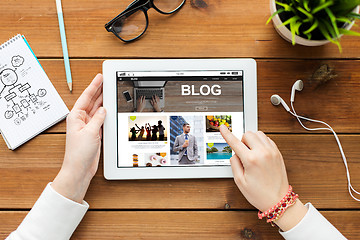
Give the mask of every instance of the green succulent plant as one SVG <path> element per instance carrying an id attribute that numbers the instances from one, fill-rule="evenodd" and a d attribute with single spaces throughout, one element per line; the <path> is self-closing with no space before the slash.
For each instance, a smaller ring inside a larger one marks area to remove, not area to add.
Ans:
<path id="1" fill-rule="evenodd" d="M 360 0 L 278 0 L 280 1 L 275 1 L 277 6 L 277 11 L 271 15 L 267 22 L 267 24 L 271 21 L 274 16 L 278 14 L 283 23 L 275 27 L 280 27 L 284 26 L 288 27 L 292 35 L 292 44 L 295 45 L 295 36 L 297 35 L 312 40 L 319 40 L 326 39 L 338 46 L 340 53 L 342 50 L 339 40 L 342 34 L 349 35 L 360 36 L 360 33 L 345 29 L 347 25 L 352 23 L 355 19 L 360 19 L 360 14 L 352 12 L 360 4 Z"/>

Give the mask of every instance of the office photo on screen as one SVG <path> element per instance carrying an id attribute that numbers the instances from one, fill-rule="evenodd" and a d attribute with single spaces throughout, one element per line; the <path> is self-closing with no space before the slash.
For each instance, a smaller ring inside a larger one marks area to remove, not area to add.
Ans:
<path id="1" fill-rule="evenodd" d="M 196 116 L 190 115 L 186 116 L 170 116 L 170 143 L 171 165 L 186 165 L 203 164 L 204 162 L 204 118 L 201 116 Z"/>
<path id="2" fill-rule="evenodd" d="M 176 73 L 171 73 L 167 72 L 151 73 L 151 76 L 142 76 L 150 73 L 118 73 L 117 90 L 118 101 L 117 106 L 119 113 L 133 112 L 142 113 L 148 113 L 153 112 L 157 113 L 170 112 L 206 112 L 210 113 L 219 112 L 243 112 L 243 79 L 242 72 L 236 72 L 239 74 L 232 77 L 233 71 L 228 77 L 226 72 L 219 72 L 213 73 L 191 72 L 179 73 L 175 76 L 167 76 Z M 208 76 L 205 74 L 215 74 L 215 76 Z M 160 76 L 166 73 L 166 77 Z M 130 76 L 135 75 L 135 77 Z"/>

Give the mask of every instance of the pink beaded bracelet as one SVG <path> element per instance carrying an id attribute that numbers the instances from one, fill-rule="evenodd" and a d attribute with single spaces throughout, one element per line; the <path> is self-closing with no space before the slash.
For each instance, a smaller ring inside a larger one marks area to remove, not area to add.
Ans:
<path id="1" fill-rule="evenodd" d="M 297 197 L 298 199 L 298 194 L 296 194 L 292 191 L 292 187 L 293 186 L 289 185 L 289 189 L 287 193 L 280 202 L 279 202 L 274 206 L 266 211 L 262 213 L 259 210 L 258 215 L 259 219 L 265 218 L 266 216 L 268 224 L 270 221 L 274 227 L 273 222 L 280 218 L 282 216 L 286 209 L 295 204 Z"/>

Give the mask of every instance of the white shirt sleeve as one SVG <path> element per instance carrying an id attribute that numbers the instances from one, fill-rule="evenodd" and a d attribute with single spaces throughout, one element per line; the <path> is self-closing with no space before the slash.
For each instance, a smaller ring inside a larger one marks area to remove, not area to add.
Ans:
<path id="1" fill-rule="evenodd" d="M 287 240 L 305 240 L 303 239 L 310 240 L 341 240 L 346 239 L 323 215 L 319 212 L 317 210 L 311 203 L 304 204 L 308 209 L 307 213 L 301 221 L 293 228 L 286 232 L 279 231 L 282 236 Z"/>
<path id="2" fill-rule="evenodd" d="M 12 232 L 6 239 L 7 240 L 68 240 L 71 236 L 82 219 L 86 212 L 89 206 L 84 200 L 82 204 L 73 201 L 56 192 L 49 183 L 31 210 L 24 219 L 16 231 Z"/>

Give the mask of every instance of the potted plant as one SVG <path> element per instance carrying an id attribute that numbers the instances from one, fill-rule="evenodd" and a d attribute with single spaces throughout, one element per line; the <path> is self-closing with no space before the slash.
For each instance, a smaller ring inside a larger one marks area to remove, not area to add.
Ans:
<path id="1" fill-rule="evenodd" d="M 277 0 L 270 0 L 271 15 L 267 22 L 267 24 L 272 20 L 276 30 L 282 37 L 294 45 L 297 44 L 308 46 L 319 46 L 331 42 L 335 44 L 339 47 L 339 51 L 341 52 L 340 38 L 343 34 L 348 35 L 360 36 L 360 33 L 350 30 L 356 19 L 360 19 L 359 8 L 360 0 Z"/>

